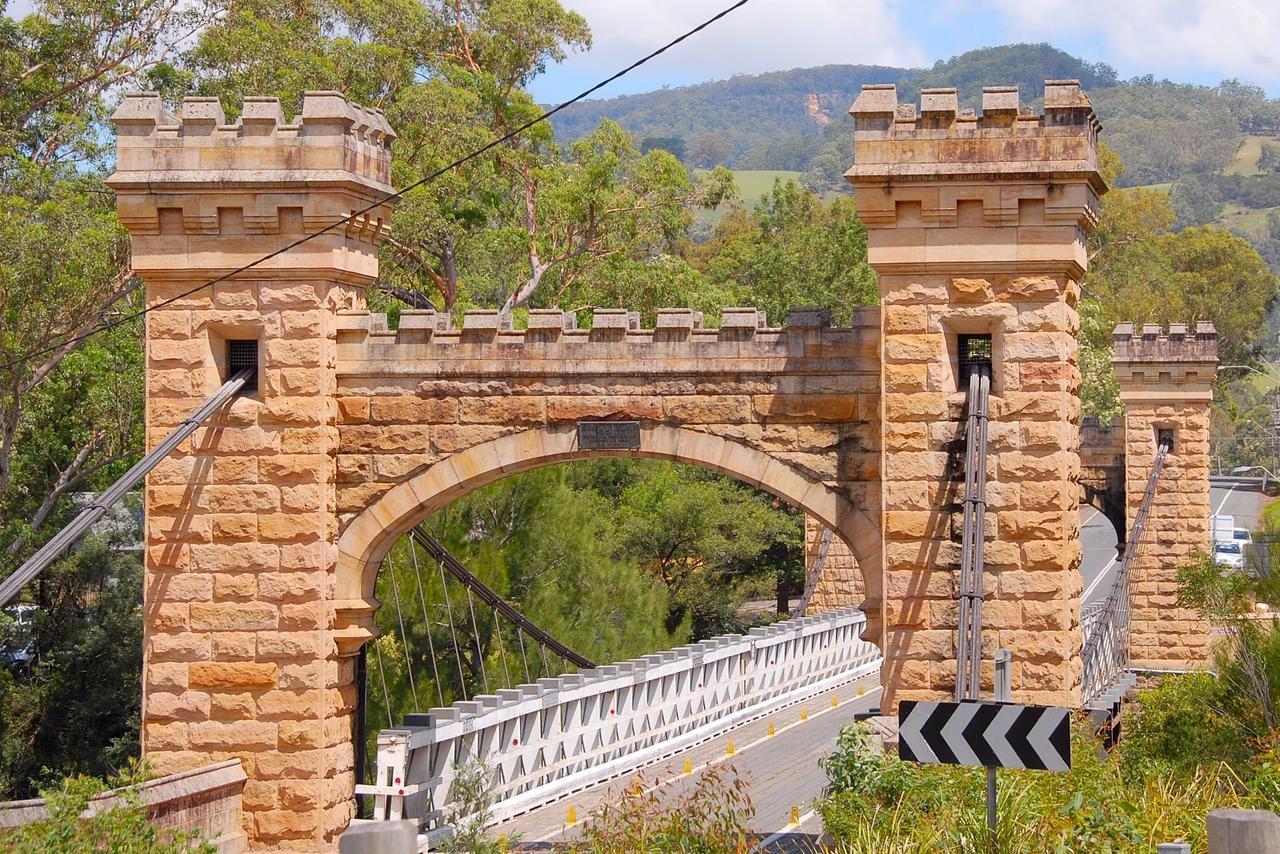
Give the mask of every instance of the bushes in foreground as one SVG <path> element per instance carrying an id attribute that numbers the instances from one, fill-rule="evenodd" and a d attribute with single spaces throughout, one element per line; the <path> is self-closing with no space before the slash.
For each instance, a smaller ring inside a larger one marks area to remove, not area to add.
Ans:
<path id="1" fill-rule="evenodd" d="M 1129 774 L 1119 755 L 1101 755 L 1091 731 L 1081 720 L 1073 734 L 1073 766 L 1070 772 L 999 771 L 998 781 L 998 827 L 993 835 L 986 826 L 984 769 L 914 764 L 870 749 L 868 732 L 852 726 L 841 733 L 837 751 L 824 762 L 832 786 L 818 808 L 838 851 L 862 854 L 901 854 L 931 851 L 993 852 L 1027 854 L 1153 850 L 1157 843 L 1183 839 L 1197 852 L 1206 852 L 1204 821 L 1209 809 L 1245 805 L 1248 796 L 1240 778 L 1226 763 L 1208 764 L 1185 775 L 1161 770 L 1142 777 Z"/>

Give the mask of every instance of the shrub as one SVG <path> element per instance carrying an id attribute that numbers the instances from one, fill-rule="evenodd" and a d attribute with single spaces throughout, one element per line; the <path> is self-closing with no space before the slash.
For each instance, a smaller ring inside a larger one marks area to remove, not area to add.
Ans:
<path id="1" fill-rule="evenodd" d="M 1205 852 L 1205 816 L 1211 808 L 1240 805 L 1240 779 L 1224 764 L 1212 764 L 1187 776 L 1159 770 L 1139 779 L 1125 777 L 1118 757 L 1101 754 L 1086 723 L 1078 721 L 1073 733 L 1073 768 L 1068 772 L 1000 771 L 998 779 L 998 825 L 993 835 L 986 827 L 985 776 L 983 769 L 907 763 L 894 756 L 867 751 L 863 735 L 842 735 L 837 752 L 823 762 L 832 785 L 819 810 L 838 851 L 860 854 L 933 851 L 996 852 L 1028 854 L 1151 850 L 1158 843 L 1180 838 L 1192 844 L 1193 851 Z"/>
<path id="2" fill-rule="evenodd" d="M 114 854 L 175 854 L 192 851 L 212 854 L 216 849 L 193 832 L 157 827 L 148 820 L 146 807 L 141 801 L 139 785 L 146 779 L 141 765 L 133 763 L 124 775 L 108 782 L 83 776 L 65 778 L 58 786 L 41 791 L 40 796 L 45 799 L 49 818 L 44 821 L 28 824 L 0 834 L 0 849 L 25 854 L 80 854 L 84 852 L 110 852 Z M 119 804 L 88 818 L 81 818 L 92 798 L 114 787 L 120 799 Z"/>
<path id="3" fill-rule="evenodd" d="M 1225 761 L 1237 770 L 1248 766 L 1249 754 L 1244 735 L 1237 720 L 1225 711 L 1221 683 L 1210 673 L 1165 676 L 1156 686 L 1139 692 L 1136 703 L 1126 709 L 1121 747 L 1124 769 L 1132 776 L 1141 777 L 1161 770 L 1191 775 L 1197 767 L 1209 762 Z"/>
<path id="4" fill-rule="evenodd" d="M 664 797 L 639 774 L 615 797 L 606 798 L 583 827 L 581 841 L 574 850 L 598 852 L 602 854 L 627 854 L 638 851 L 675 851 L 693 854 L 746 854 L 752 839 L 749 823 L 755 812 L 744 781 L 731 766 L 716 765 L 707 768 L 695 779 L 689 791 Z"/>

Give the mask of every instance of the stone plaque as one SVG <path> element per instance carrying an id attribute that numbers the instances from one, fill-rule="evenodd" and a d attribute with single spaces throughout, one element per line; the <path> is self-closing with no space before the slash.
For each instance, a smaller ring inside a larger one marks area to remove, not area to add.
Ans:
<path id="1" fill-rule="evenodd" d="M 604 421 L 599 422 L 578 422 L 577 431 L 579 447 L 584 450 L 637 450 L 641 447 L 639 421 Z"/>

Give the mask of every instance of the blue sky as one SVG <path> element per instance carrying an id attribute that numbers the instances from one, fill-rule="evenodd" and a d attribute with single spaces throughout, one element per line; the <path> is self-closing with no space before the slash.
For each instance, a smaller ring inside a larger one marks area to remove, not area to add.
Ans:
<path id="1" fill-rule="evenodd" d="M 1083 59 L 1111 64 L 1123 78 L 1149 73 L 1176 81 L 1212 84 L 1232 76 L 1263 86 L 1272 97 L 1280 97 L 1280 0 L 979 0 L 751 0 L 745 7 L 597 96 L 606 97 L 750 73 L 834 63 L 921 66 L 976 48 L 1019 41 L 1046 41 Z M 730 0 L 561 0 L 587 18 L 595 37 L 592 50 L 572 55 L 533 84 L 540 101 L 555 102 L 571 96 L 727 6 Z"/>

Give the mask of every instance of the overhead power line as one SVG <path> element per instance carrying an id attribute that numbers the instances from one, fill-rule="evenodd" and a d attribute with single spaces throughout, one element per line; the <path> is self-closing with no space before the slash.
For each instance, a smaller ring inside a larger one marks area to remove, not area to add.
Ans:
<path id="1" fill-rule="evenodd" d="M 400 199 L 409 192 L 429 183 L 500 145 L 505 144 L 536 125 L 545 121 L 571 105 L 586 98 L 700 32 L 750 1 L 739 0 L 693 28 L 573 97 L 546 111 L 502 136 L 415 181 L 316 231 L 309 233 L 286 245 L 253 261 L 153 305 L 100 324 L 90 331 L 67 338 L 3 364 L 0 368 L 8 369 L 135 320 L 154 310 L 188 297 L 206 288 L 231 279 L 238 275 L 348 223 L 391 201 Z"/>

